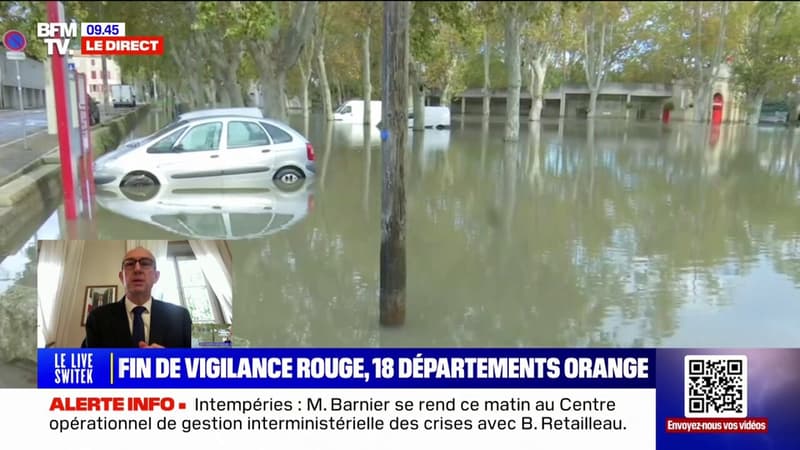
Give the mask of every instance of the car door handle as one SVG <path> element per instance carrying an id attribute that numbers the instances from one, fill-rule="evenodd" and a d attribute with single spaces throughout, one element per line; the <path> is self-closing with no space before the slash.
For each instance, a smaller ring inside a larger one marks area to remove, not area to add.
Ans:
<path id="1" fill-rule="evenodd" d="M 267 153 L 271 151 L 271 149 L 267 148 L 263 149 L 260 151 L 263 153 Z"/>
<path id="2" fill-rule="evenodd" d="M 217 154 L 213 155 L 211 155 L 210 158 L 217 158 L 220 156 Z"/>

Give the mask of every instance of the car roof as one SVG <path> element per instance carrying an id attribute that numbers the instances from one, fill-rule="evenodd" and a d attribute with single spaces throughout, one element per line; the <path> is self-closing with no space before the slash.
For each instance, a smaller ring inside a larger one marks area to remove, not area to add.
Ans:
<path id="1" fill-rule="evenodd" d="M 201 118 L 218 116 L 223 115 L 238 115 L 259 118 L 264 118 L 263 114 L 259 108 L 251 107 L 243 107 L 239 108 L 217 108 L 186 112 L 178 116 L 178 120 L 190 120 L 196 118 Z"/>
<path id="2" fill-rule="evenodd" d="M 272 125 L 277 127 L 284 131 L 289 133 L 300 139 L 308 140 L 308 138 L 288 124 L 284 122 L 274 119 L 262 117 L 254 117 L 246 115 L 230 114 L 220 114 L 203 117 L 199 117 L 187 119 L 179 119 L 175 121 L 176 127 L 203 122 L 212 122 L 216 120 L 231 120 L 240 119 L 256 121 Z"/>

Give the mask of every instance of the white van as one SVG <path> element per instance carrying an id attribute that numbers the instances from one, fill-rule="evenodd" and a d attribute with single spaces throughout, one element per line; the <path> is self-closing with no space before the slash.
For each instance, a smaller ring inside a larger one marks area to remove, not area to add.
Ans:
<path id="1" fill-rule="evenodd" d="M 334 112 L 334 120 L 345 123 L 357 123 L 361 124 L 365 123 L 364 118 L 364 100 L 349 100 L 337 108 Z M 370 101 L 370 124 L 376 124 L 381 120 L 382 114 L 382 101 Z"/>
<path id="2" fill-rule="evenodd" d="M 424 128 L 434 128 L 439 129 L 450 128 L 451 122 L 450 109 L 445 106 L 425 106 L 424 115 Z M 414 123 L 413 110 L 408 113 L 409 121 L 409 128 L 413 128 Z"/>

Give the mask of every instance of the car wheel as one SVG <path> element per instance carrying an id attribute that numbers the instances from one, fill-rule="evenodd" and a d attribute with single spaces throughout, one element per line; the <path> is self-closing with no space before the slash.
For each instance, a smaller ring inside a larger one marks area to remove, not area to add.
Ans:
<path id="1" fill-rule="evenodd" d="M 121 183 L 121 187 L 153 186 L 159 184 L 155 177 L 151 174 L 139 172 L 135 172 L 129 174 L 124 177 Z"/>
<path id="2" fill-rule="evenodd" d="M 299 189 L 303 184 L 305 176 L 304 176 L 303 172 L 296 168 L 292 167 L 286 167 L 277 171 L 274 177 L 275 182 L 280 189 L 286 191 L 291 191 Z"/>
<path id="3" fill-rule="evenodd" d="M 159 184 L 156 179 L 152 175 L 144 173 L 133 173 L 127 175 L 120 184 L 120 188 L 125 197 L 134 201 L 146 201 L 152 199 L 158 192 L 160 188 Z"/>

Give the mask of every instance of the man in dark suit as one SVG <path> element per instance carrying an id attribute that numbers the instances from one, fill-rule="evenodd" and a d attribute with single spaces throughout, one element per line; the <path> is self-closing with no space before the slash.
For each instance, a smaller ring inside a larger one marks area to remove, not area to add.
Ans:
<path id="1" fill-rule="evenodd" d="M 156 267 L 156 260 L 150 251 L 140 247 L 128 252 L 124 257 L 119 277 L 125 287 L 125 294 L 120 301 L 93 309 L 87 318 L 85 347 L 124 348 L 128 347 L 151 348 L 190 348 L 192 319 L 186 308 L 152 298 L 151 293 L 153 285 L 158 281 L 160 274 Z"/>

